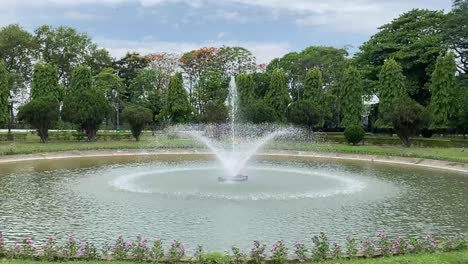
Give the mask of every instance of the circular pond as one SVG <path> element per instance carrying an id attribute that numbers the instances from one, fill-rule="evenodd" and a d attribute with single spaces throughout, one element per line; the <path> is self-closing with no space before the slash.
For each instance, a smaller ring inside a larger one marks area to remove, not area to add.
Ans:
<path id="1" fill-rule="evenodd" d="M 454 235 L 468 232 L 468 179 L 466 175 L 443 171 L 355 161 L 331 161 L 307 158 L 264 158 L 252 161 L 242 173 L 249 176 L 248 182 L 219 182 L 218 177 L 224 176 L 220 165 L 206 156 L 200 155 L 165 155 L 150 157 L 130 157 L 84 158 L 0 164 L 0 230 L 6 234 L 7 240 L 12 241 L 28 237 L 39 239 L 52 235 L 64 237 L 73 234 L 80 238 L 101 243 L 110 242 L 120 235 L 133 238 L 140 234 L 147 238 L 179 239 L 193 248 L 198 244 L 204 245 L 207 250 L 224 250 L 236 245 L 247 249 L 255 239 L 270 243 L 280 239 L 291 242 L 308 242 L 312 236 L 324 231 L 332 241 L 341 242 L 349 235 L 359 238 L 373 236 L 376 231 L 384 230 L 395 236 L 411 237 L 423 234 Z"/>

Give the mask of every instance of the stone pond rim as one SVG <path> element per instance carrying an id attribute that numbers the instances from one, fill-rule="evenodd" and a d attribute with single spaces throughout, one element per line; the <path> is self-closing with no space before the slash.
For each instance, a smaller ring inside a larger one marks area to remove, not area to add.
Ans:
<path id="1" fill-rule="evenodd" d="M 265 152 L 257 153 L 255 157 L 278 158 L 285 158 L 290 157 L 312 159 L 356 160 L 354 161 L 371 162 L 420 167 L 424 168 L 451 171 L 468 174 L 468 164 L 448 161 L 395 156 L 385 156 L 362 154 L 332 153 L 316 152 L 299 151 L 281 150 L 283 151 Z M 54 160 L 80 158 L 101 157 L 123 157 L 127 156 L 144 157 L 171 155 L 188 155 L 211 156 L 215 154 L 195 149 L 182 151 L 179 149 L 169 149 L 154 151 L 130 150 L 109 150 L 105 151 L 99 150 L 60 152 L 55 152 L 28 154 L 24 154 L 0 156 L 0 164 L 22 162 L 46 160 Z"/>

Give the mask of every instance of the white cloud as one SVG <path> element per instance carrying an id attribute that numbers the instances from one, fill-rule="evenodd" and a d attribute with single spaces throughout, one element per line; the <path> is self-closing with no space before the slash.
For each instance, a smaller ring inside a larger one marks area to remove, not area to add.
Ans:
<path id="1" fill-rule="evenodd" d="M 78 11 L 66 11 L 65 13 L 64 11 L 64 16 L 66 19 L 75 20 L 94 20 L 100 18 L 97 16 L 92 14 L 80 12 Z"/>
<path id="2" fill-rule="evenodd" d="M 225 37 L 227 34 L 226 32 L 219 32 L 217 35 L 217 39 L 221 39 Z"/>
<path id="3" fill-rule="evenodd" d="M 118 58 L 123 56 L 128 52 L 137 52 L 141 54 L 147 54 L 157 52 L 168 52 L 180 54 L 206 46 L 219 47 L 224 45 L 229 46 L 241 46 L 250 50 L 256 57 L 258 63 L 266 63 L 270 61 L 274 58 L 279 57 L 289 52 L 292 49 L 288 43 L 249 42 L 239 41 L 208 41 L 203 43 L 181 42 L 169 42 L 152 40 L 148 41 L 136 41 L 107 39 L 101 39 L 97 38 L 96 41 L 99 45 L 107 49 L 114 57 Z"/>

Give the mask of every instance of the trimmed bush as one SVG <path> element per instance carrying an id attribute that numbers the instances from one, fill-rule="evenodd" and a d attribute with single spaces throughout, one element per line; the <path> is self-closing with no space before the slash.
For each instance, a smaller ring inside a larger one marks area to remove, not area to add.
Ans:
<path id="1" fill-rule="evenodd" d="M 0 141 L 25 141 L 28 134 L 29 133 L 10 133 L 12 134 L 5 133 L 1 133 L 0 136 Z"/>
<path id="2" fill-rule="evenodd" d="M 345 129 L 344 134 L 347 141 L 347 142 L 352 144 L 355 145 L 361 142 L 363 139 L 365 135 L 365 132 L 361 126 L 350 126 Z"/>
<path id="3" fill-rule="evenodd" d="M 202 263 L 205 264 L 222 264 L 230 262 L 228 260 L 228 259 L 224 253 L 218 252 L 214 252 L 210 253 L 207 253 L 203 255 L 203 259 Z"/>
<path id="4" fill-rule="evenodd" d="M 136 141 L 139 141 L 141 133 L 147 123 L 151 122 L 153 118 L 151 110 L 141 106 L 133 105 L 126 108 L 125 108 L 122 114 L 124 118 L 130 125 L 132 134 Z"/>

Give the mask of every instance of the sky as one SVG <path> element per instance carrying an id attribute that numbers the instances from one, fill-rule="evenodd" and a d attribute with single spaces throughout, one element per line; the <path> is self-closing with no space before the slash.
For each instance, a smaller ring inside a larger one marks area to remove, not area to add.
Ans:
<path id="1" fill-rule="evenodd" d="M 400 14 L 415 8 L 449 11 L 452 0 L 0 0 L 0 26 L 16 23 L 31 32 L 40 25 L 47 24 L 55 26 L 63 25 L 75 28 L 79 31 L 88 33 L 98 45 L 109 50 L 114 57 L 120 57 L 130 50 L 145 54 L 156 52 L 166 52 L 181 53 L 206 46 L 241 46 L 250 49 L 256 57 L 258 63 L 266 63 L 291 51 L 299 51 L 308 46 L 318 45 L 349 49 L 351 53 L 378 31 L 378 27 L 389 22 Z"/>

